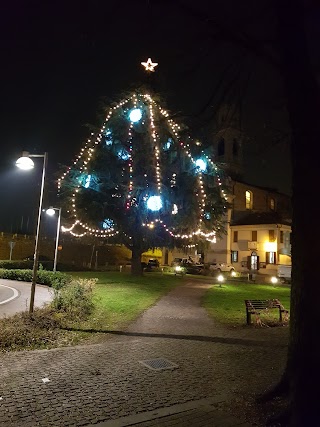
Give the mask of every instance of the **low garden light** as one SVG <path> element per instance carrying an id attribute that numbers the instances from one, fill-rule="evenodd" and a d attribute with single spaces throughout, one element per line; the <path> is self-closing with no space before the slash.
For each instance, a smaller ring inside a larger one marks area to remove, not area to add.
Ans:
<path id="1" fill-rule="evenodd" d="M 223 281 L 225 280 L 223 275 L 221 274 L 217 276 L 217 279 L 219 283 L 225 282 Z"/>
<path id="2" fill-rule="evenodd" d="M 220 273 L 217 277 L 217 281 L 219 282 L 219 287 L 222 287 L 222 283 L 223 283 L 225 279 L 223 275 L 221 274 Z"/>

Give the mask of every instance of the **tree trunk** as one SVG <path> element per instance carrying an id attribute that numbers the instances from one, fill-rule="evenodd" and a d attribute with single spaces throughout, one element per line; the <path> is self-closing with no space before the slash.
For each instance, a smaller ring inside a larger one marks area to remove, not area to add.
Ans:
<path id="1" fill-rule="evenodd" d="M 143 274 L 141 263 L 141 256 L 144 251 L 143 250 L 135 239 L 133 240 L 135 240 L 132 247 L 131 271 L 132 276 L 142 276 Z"/>
<path id="2" fill-rule="evenodd" d="M 292 281 L 290 315 L 290 335 L 286 371 L 283 378 L 290 380 L 290 413 L 290 426 L 311 426 L 320 425 L 319 397 L 320 371 L 319 365 L 320 359 L 319 333 L 320 317 L 320 291 L 318 267 L 319 257 L 315 246 L 318 242 L 320 210 L 317 195 L 320 180 L 319 163 L 317 154 L 320 140 L 320 112 L 319 91 L 310 63 L 304 27 L 303 0 L 284 0 L 278 3 L 279 13 L 279 37 L 282 54 L 282 68 L 288 109 L 292 131 L 292 200 L 293 212 L 292 235 Z"/>

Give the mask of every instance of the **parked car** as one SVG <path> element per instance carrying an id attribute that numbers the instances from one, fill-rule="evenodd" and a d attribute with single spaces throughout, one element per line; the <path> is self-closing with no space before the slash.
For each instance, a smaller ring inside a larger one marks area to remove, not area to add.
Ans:
<path id="1" fill-rule="evenodd" d="M 291 265 L 278 265 L 277 270 L 277 276 L 282 283 L 291 283 Z"/>
<path id="2" fill-rule="evenodd" d="M 159 259 L 149 259 L 148 264 L 147 262 L 147 267 L 152 268 L 152 267 L 157 268 L 161 265 L 160 264 L 158 260 Z"/>
<path id="3" fill-rule="evenodd" d="M 201 274 L 204 268 L 203 264 L 196 263 L 191 260 L 193 259 L 187 258 L 175 258 L 172 263 L 171 266 L 175 268 L 176 267 L 183 268 L 183 271 L 188 274 Z"/>
<path id="4" fill-rule="evenodd" d="M 190 263 L 185 265 L 185 269 L 187 274 L 202 274 L 204 267 L 204 265 L 202 264 L 196 264 Z"/>
<path id="5" fill-rule="evenodd" d="M 215 262 L 209 264 L 209 271 L 213 274 L 223 272 L 227 272 L 231 274 L 236 271 L 233 265 L 231 264 L 223 263 L 219 263 Z"/>
<path id="6" fill-rule="evenodd" d="M 143 270 L 149 270 L 149 271 L 155 268 L 159 268 L 160 267 L 160 263 L 159 263 L 158 259 L 148 259 L 150 260 L 146 263 L 147 262 L 142 262 L 141 265 Z"/>

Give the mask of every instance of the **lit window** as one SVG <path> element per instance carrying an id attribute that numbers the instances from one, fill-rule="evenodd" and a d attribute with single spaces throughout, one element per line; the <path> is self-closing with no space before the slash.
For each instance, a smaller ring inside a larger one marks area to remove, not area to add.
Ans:
<path id="1" fill-rule="evenodd" d="M 269 230 L 269 242 L 274 242 L 275 240 L 275 231 L 273 230 Z"/>
<path id="2" fill-rule="evenodd" d="M 272 198 L 270 200 L 270 208 L 271 210 L 275 210 L 275 200 L 276 199 Z"/>
<path id="3" fill-rule="evenodd" d="M 276 252 L 266 252 L 266 264 L 276 264 Z"/>
<path id="4" fill-rule="evenodd" d="M 245 193 L 245 199 L 246 205 L 246 209 L 252 209 L 253 203 L 253 199 L 252 192 L 248 190 Z"/>
<path id="5" fill-rule="evenodd" d="M 238 262 L 238 251 L 231 251 L 231 263 L 236 262 Z"/>

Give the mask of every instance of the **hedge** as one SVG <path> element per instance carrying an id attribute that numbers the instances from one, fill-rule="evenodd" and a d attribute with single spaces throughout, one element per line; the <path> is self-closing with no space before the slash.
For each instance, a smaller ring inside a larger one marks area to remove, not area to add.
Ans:
<path id="1" fill-rule="evenodd" d="M 36 283 L 46 285 L 50 287 L 54 287 L 55 289 L 59 289 L 72 280 L 72 276 L 65 273 L 60 272 L 56 272 L 39 269 L 37 272 L 37 276 Z M 32 282 L 32 269 L 6 269 L 0 268 L 0 278 L 4 279 L 15 280 L 19 281 Z"/>

